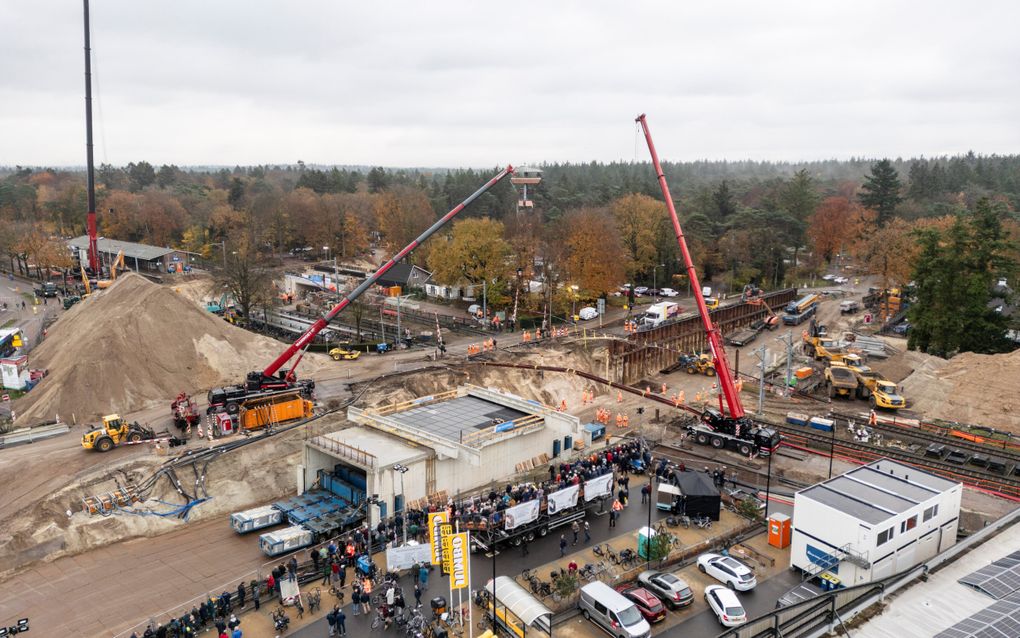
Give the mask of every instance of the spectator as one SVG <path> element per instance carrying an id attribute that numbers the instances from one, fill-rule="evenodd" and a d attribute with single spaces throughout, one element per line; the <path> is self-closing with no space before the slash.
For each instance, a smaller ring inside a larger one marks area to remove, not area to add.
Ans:
<path id="1" fill-rule="evenodd" d="M 566 548 L 568 543 L 566 539 L 565 534 L 561 534 L 560 541 L 559 540 L 560 555 L 561 557 L 565 556 Z"/>

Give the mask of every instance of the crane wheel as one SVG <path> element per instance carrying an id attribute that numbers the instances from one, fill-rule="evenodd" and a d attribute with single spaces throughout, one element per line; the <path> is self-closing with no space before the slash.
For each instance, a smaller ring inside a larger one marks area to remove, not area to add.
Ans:
<path id="1" fill-rule="evenodd" d="M 724 446 L 724 440 L 719 437 L 713 437 L 711 440 L 711 444 L 713 448 L 718 449 L 722 449 Z"/>
<path id="2" fill-rule="evenodd" d="M 703 445 L 708 444 L 709 440 L 708 435 L 699 432 L 696 436 L 696 440 L 698 444 Z"/>
<path id="3" fill-rule="evenodd" d="M 237 414 L 239 410 L 239 405 L 235 402 L 230 402 L 226 404 L 226 410 L 229 414 L 233 415 Z"/>
<path id="4" fill-rule="evenodd" d="M 103 452 L 107 452 L 111 450 L 114 446 L 112 439 L 104 437 L 97 442 L 95 446 L 98 451 Z"/>
<path id="5" fill-rule="evenodd" d="M 739 451 L 742 456 L 750 456 L 752 450 L 750 446 L 746 444 L 740 444 Z"/>

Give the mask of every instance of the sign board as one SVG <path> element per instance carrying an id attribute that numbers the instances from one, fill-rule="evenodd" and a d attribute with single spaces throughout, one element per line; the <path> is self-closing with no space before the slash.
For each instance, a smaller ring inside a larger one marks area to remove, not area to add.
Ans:
<path id="1" fill-rule="evenodd" d="M 597 498 L 611 494 L 612 489 L 613 475 L 611 472 L 606 474 L 584 482 L 584 493 L 585 501 L 589 502 Z"/>
<path id="2" fill-rule="evenodd" d="M 554 514 L 563 510 L 573 508 L 577 503 L 580 487 L 579 485 L 574 485 L 569 487 L 549 494 L 547 498 L 547 509 L 549 514 Z"/>
<path id="3" fill-rule="evenodd" d="M 601 315 L 605 314 L 605 298 L 598 298 L 596 305 L 597 312 Z"/>
<path id="4" fill-rule="evenodd" d="M 444 511 L 442 512 L 430 513 L 428 516 L 428 528 L 431 564 L 435 565 L 440 564 L 442 555 L 441 540 L 441 532 L 440 527 L 448 522 L 448 513 Z"/>
<path id="5" fill-rule="evenodd" d="M 429 545 L 425 544 L 411 544 L 403 546 L 386 549 L 387 571 L 397 571 L 411 568 L 416 564 L 430 562 L 431 556 L 431 549 Z"/>
<path id="6" fill-rule="evenodd" d="M 447 523 L 440 525 L 441 535 L 441 570 L 444 575 L 452 574 L 453 569 L 453 547 L 452 542 L 453 530 L 453 526 Z"/>
<path id="7" fill-rule="evenodd" d="M 540 512 L 540 499 L 535 499 L 510 508 L 506 509 L 504 513 L 505 517 L 505 529 L 510 530 L 537 520 Z"/>

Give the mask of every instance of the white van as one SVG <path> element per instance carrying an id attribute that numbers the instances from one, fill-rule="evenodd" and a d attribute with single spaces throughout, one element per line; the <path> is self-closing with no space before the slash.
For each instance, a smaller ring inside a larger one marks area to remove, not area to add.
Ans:
<path id="1" fill-rule="evenodd" d="M 580 591 L 579 606 L 584 617 L 598 626 L 615 638 L 650 638 L 650 626 L 633 603 L 603 582 L 597 581 L 583 586 Z"/>

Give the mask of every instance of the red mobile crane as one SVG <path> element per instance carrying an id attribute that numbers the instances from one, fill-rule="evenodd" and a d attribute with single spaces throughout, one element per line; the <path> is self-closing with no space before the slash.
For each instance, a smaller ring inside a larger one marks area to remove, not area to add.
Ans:
<path id="1" fill-rule="evenodd" d="M 779 434 L 766 428 L 757 428 L 745 413 L 726 358 L 721 335 L 712 322 L 670 192 L 655 149 L 644 113 L 635 119 L 641 126 L 650 152 L 652 163 L 670 215 L 676 237 L 683 257 L 700 316 L 707 335 L 722 392 L 718 411 L 708 407 L 703 413 L 701 425 L 693 428 L 692 433 L 699 444 L 710 444 L 716 448 L 730 447 L 745 455 L 755 453 L 770 454 L 779 442 Z M 729 412 L 728 416 L 723 409 L 723 397 Z"/>
<path id="2" fill-rule="evenodd" d="M 97 277 L 101 277 L 101 265 L 98 256 L 95 186 L 93 147 L 92 97 L 91 82 L 89 0 L 83 0 L 84 13 L 85 82 L 87 162 L 87 199 L 88 203 L 87 220 L 87 232 L 89 241 L 88 250 L 88 268 Z"/>
<path id="3" fill-rule="evenodd" d="M 514 171 L 513 166 L 507 166 L 462 202 L 438 220 L 358 286 L 328 312 L 317 320 L 290 346 L 262 371 L 253 371 L 248 373 L 244 386 L 230 386 L 209 390 L 209 412 L 224 409 L 235 414 L 240 402 L 255 395 L 298 388 L 308 395 L 314 388 L 314 382 L 309 380 L 297 381 L 295 370 L 308 346 L 323 328 L 345 308 L 375 283 L 379 278 L 452 219 L 466 207 Z M 290 369 L 282 368 L 298 351 L 302 351 Z"/>

